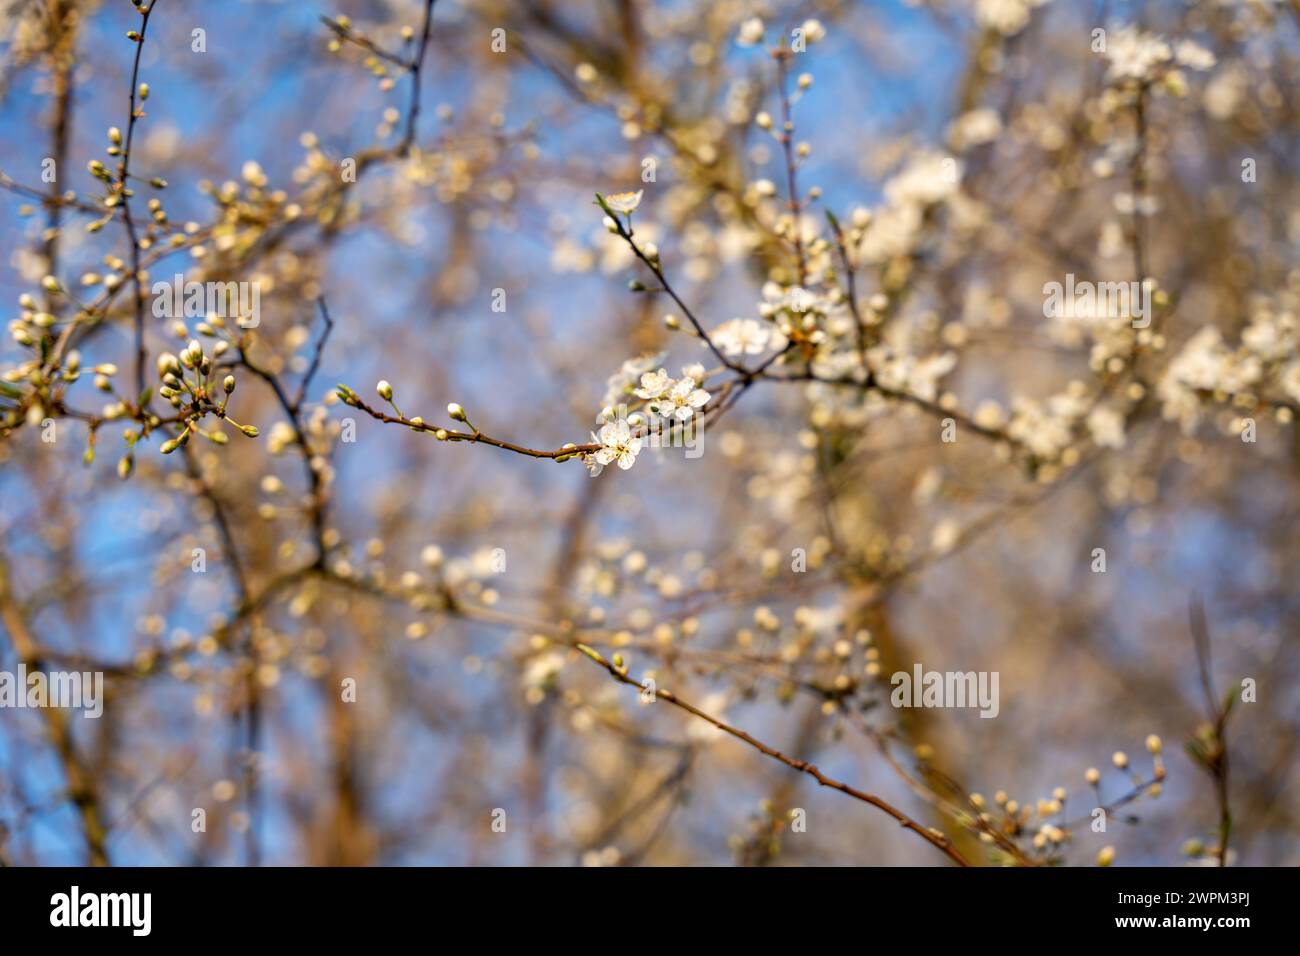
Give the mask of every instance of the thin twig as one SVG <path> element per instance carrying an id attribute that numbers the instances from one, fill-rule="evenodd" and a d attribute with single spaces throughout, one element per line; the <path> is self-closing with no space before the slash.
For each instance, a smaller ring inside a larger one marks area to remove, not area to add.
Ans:
<path id="1" fill-rule="evenodd" d="M 921 824 L 878 796 L 859 790 L 821 772 L 815 765 L 803 760 L 791 757 L 737 728 L 679 698 L 672 692 L 653 686 L 654 697 L 666 701 L 793 769 L 811 776 L 821 785 L 829 787 L 884 811 L 903 827 L 916 833 L 932 844 L 960 866 L 970 865 L 947 837 Z M 645 692 L 651 689 L 629 677 L 624 668 L 620 668 L 587 645 L 577 644 L 577 648 L 590 659 L 601 666 L 616 680 Z"/>
<path id="2" fill-rule="evenodd" d="M 139 70 L 149 22 L 157 0 L 153 0 L 146 6 L 137 7 L 141 17 L 131 75 L 129 95 L 129 113 L 118 179 L 118 187 L 125 224 L 131 246 L 130 254 L 135 302 L 134 311 L 136 401 L 144 394 L 147 357 L 145 345 L 145 299 L 141 280 L 140 243 L 130 206 L 129 170 L 134 134 L 139 114 L 137 103 Z"/>

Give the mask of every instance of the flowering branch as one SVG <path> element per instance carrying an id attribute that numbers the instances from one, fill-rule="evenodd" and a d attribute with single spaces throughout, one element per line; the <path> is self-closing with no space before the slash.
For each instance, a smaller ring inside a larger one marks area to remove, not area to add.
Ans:
<path id="1" fill-rule="evenodd" d="M 709 336 L 691 309 L 672 287 L 664 272 L 657 249 L 644 249 L 635 242 L 631 224 L 631 214 L 639 200 L 639 193 L 633 199 L 629 198 L 624 210 L 628 218 L 626 226 L 607 199 L 598 193 L 595 198 L 596 203 L 605 213 L 614 232 L 627 243 L 634 254 L 656 277 L 663 288 L 683 312 L 691 323 L 697 335 L 724 366 L 741 374 L 748 374 L 744 367 L 735 363 L 722 352 Z"/>
<path id="2" fill-rule="evenodd" d="M 141 102 L 148 96 L 148 86 L 138 82 L 140 64 L 150 18 L 157 0 L 133 0 L 141 18 L 140 29 L 129 34 L 136 46 L 130 81 L 128 122 L 116 186 L 131 247 L 130 254 L 134 295 L 134 318 L 136 358 L 135 369 L 136 394 L 142 406 L 148 403 L 144 395 L 147 355 L 144 336 L 145 312 L 145 298 L 141 280 L 140 243 L 130 205 L 131 189 L 128 183 L 133 140 L 137 122 L 142 113 L 137 104 L 137 96 Z"/>
<path id="3" fill-rule="evenodd" d="M 481 443 L 530 457 L 561 462 L 601 448 L 599 443 L 580 444 L 569 444 L 554 450 L 533 449 L 486 435 L 475 428 L 468 433 L 431 424 L 418 417 L 409 418 L 399 413 L 391 415 L 369 406 L 351 389 L 344 385 L 339 385 L 336 391 L 342 402 L 363 412 L 380 421 L 402 425 L 415 431 L 428 432 L 441 441 Z M 455 419 L 469 423 L 459 405 L 453 404 L 448 406 L 449 415 Z M 386 400 L 391 401 L 392 391 L 387 382 L 380 382 L 381 397 L 387 392 Z"/>

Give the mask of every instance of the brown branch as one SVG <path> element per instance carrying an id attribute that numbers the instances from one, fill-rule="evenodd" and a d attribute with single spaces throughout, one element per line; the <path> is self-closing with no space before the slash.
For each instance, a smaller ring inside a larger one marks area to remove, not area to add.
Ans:
<path id="1" fill-rule="evenodd" d="M 132 280 L 134 291 L 135 366 L 136 400 L 144 393 L 147 356 L 144 338 L 145 312 L 144 292 L 141 282 L 140 242 L 130 207 L 129 169 L 135 128 L 140 114 L 137 104 L 139 70 L 149 22 L 157 0 L 152 0 L 147 6 L 136 7 L 141 18 L 131 76 L 129 96 L 129 114 L 118 178 L 118 187 L 125 225 L 131 245 Z"/>
<path id="2" fill-rule="evenodd" d="M 1213 779 L 1219 819 L 1218 865 L 1224 868 L 1227 864 L 1228 846 L 1232 828 L 1232 818 L 1229 794 L 1229 761 L 1226 740 L 1226 727 L 1231 708 L 1229 703 L 1220 702 L 1213 685 L 1211 641 L 1203 605 L 1199 597 L 1194 595 L 1189 603 L 1190 628 L 1196 654 L 1200 683 L 1205 699 L 1210 739 L 1207 743 L 1197 740 L 1198 748 L 1189 747 L 1193 756 Z"/>
<path id="3" fill-rule="evenodd" d="M 759 740 L 751 735 L 707 713 L 679 698 L 673 692 L 654 687 L 654 697 L 666 701 L 793 769 L 811 776 L 821 785 L 829 787 L 884 811 L 903 827 L 916 833 L 940 850 L 957 864 L 964 867 L 971 865 L 956 849 L 946 836 L 924 826 L 878 796 L 860 790 L 822 773 L 815 765 L 803 760 L 791 757 Z M 618 682 L 635 687 L 644 692 L 650 689 L 628 676 L 625 668 L 619 667 L 585 644 L 576 644 L 577 649 L 608 672 Z"/>
<path id="4" fill-rule="evenodd" d="M 349 398 L 344 399 L 345 403 L 380 421 L 403 425 L 413 430 L 434 433 L 439 440 L 479 443 L 539 459 L 565 459 L 598 450 L 602 445 L 590 443 L 571 445 L 553 450 L 541 450 L 529 448 L 483 434 L 476 429 L 471 433 L 457 431 L 400 415 L 390 415 L 369 406 L 353 392 L 349 392 Z"/>
<path id="5" fill-rule="evenodd" d="M 109 866 L 110 862 L 107 846 L 107 833 L 93 776 L 84 768 L 76 750 L 65 715 L 58 707 L 41 707 L 40 711 L 46 723 L 49 736 L 61 762 L 66 780 L 68 796 L 79 812 L 82 833 L 90 863 L 95 866 Z M 7 560 L 0 554 L 0 616 L 19 659 L 26 668 L 38 670 L 43 664 L 43 653 L 28 627 L 25 617 L 12 591 Z"/>
<path id="6" fill-rule="evenodd" d="M 597 202 L 614 224 L 618 235 L 625 241 L 638 259 L 655 275 L 664 290 L 684 313 L 698 336 L 722 364 L 729 369 L 746 376 L 750 374 L 746 368 L 732 361 L 716 346 L 691 309 L 670 284 L 657 257 L 652 260 L 634 240 L 634 234 L 630 226 L 630 216 L 627 226 L 620 218 L 606 203 L 603 197 L 597 194 Z"/>
<path id="7" fill-rule="evenodd" d="M 777 64 L 778 76 L 777 86 L 781 108 L 782 125 L 778 139 L 782 147 L 787 175 L 788 201 L 791 220 L 792 238 L 798 270 L 798 284 L 802 287 L 807 280 L 807 260 L 800 227 L 802 208 L 801 198 L 798 191 L 796 171 L 797 164 L 793 142 L 793 125 L 791 101 L 788 91 L 788 58 L 792 55 L 783 48 L 772 52 Z"/>
<path id="8" fill-rule="evenodd" d="M 411 80 L 411 87 L 405 132 L 399 147 L 399 153 L 403 156 L 408 155 L 413 144 L 416 133 L 417 122 L 420 111 L 421 83 L 421 72 L 430 37 L 433 10 L 436 0 L 426 0 L 426 5 L 418 50 L 410 68 Z"/>

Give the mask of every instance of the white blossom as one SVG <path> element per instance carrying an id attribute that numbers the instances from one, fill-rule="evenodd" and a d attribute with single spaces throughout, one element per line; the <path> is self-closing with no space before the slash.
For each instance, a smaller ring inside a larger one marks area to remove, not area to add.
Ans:
<path id="1" fill-rule="evenodd" d="M 687 366 L 683 366 L 681 370 L 683 377 L 688 378 L 699 384 L 703 384 L 706 376 L 706 370 L 702 363 L 693 363 Z"/>
<path id="2" fill-rule="evenodd" d="M 664 400 L 658 405 L 659 414 L 682 421 L 690 419 L 696 410 L 706 405 L 710 397 L 709 393 L 696 387 L 692 379 L 684 379 L 675 383 Z"/>
<path id="3" fill-rule="evenodd" d="M 651 401 L 659 399 L 665 395 L 673 387 L 674 381 L 661 367 L 657 372 L 642 374 L 640 381 L 640 386 L 633 391 L 637 397 Z"/>
<path id="4" fill-rule="evenodd" d="M 663 361 L 666 353 L 660 352 L 626 360 L 617 372 L 608 377 L 605 391 L 601 404 L 605 406 L 615 406 L 625 401 L 628 395 L 644 374 L 653 370 Z"/>
<path id="5" fill-rule="evenodd" d="M 765 29 L 763 21 L 757 17 L 752 17 L 742 22 L 736 40 L 737 44 L 743 47 L 753 47 L 762 41 Z"/>
<path id="6" fill-rule="evenodd" d="M 962 164 L 954 158 L 932 151 L 919 154 L 885 184 L 884 193 L 891 204 L 898 206 L 911 204 L 925 206 L 936 204 L 952 196 L 957 191 L 963 168 Z"/>
<path id="7" fill-rule="evenodd" d="M 1131 79 L 1141 81 L 1153 79 L 1159 70 L 1170 62 L 1172 53 L 1167 42 L 1158 35 L 1147 32 L 1134 25 L 1125 25 L 1109 31 L 1104 55 L 1109 62 L 1108 79 L 1118 81 Z"/>
<path id="8" fill-rule="evenodd" d="M 564 666 L 564 658 L 559 652 L 549 652 L 535 657 L 528 663 L 523 672 L 521 682 L 527 688 L 543 687 L 551 681 Z"/>
<path id="9" fill-rule="evenodd" d="M 1178 63 L 1191 69 L 1202 71 L 1211 69 L 1217 62 L 1213 52 L 1190 40 L 1178 41 L 1175 47 L 1175 58 Z"/>
<path id="10" fill-rule="evenodd" d="M 634 192 L 623 192 L 609 195 L 605 197 L 605 201 L 609 208 L 618 213 L 629 214 L 637 209 L 641 201 L 644 190 L 638 190 Z"/>
<path id="11" fill-rule="evenodd" d="M 602 426 L 598 436 L 593 435 L 593 439 L 603 446 L 594 452 L 594 457 L 597 463 L 602 466 L 616 462 L 621 470 L 631 469 L 642 446 L 642 440 L 632 434 L 631 428 L 626 420 L 618 419 Z"/>
<path id="12" fill-rule="evenodd" d="M 824 25 L 819 20 L 810 18 L 801 23 L 801 28 L 805 41 L 810 44 L 819 42 L 826 37 L 826 30 Z"/>
<path id="13" fill-rule="evenodd" d="M 948 130 L 948 137 L 954 149 L 961 151 L 980 145 L 994 141 L 1002 131 L 1002 121 L 996 110 L 985 107 L 966 112 L 951 123 Z"/>
<path id="14" fill-rule="evenodd" d="M 1121 448 L 1125 443 L 1125 418 L 1117 409 L 1102 405 L 1096 408 L 1087 416 L 1086 424 L 1094 442 L 1100 447 Z"/>
<path id="15" fill-rule="evenodd" d="M 775 330 L 753 318 L 737 318 L 725 323 L 714 330 L 711 341 L 728 356 L 761 354 L 770 346 Z"/>
<path id="16" fill-rule="evenodd" d="M 975 16 L 981 26 L 993 29 L 1005 36 L 1012 36 L 1022 31 L 1028 23 L 1033 9 L 1045 4 L 1048 0 L 975 0 Z"/>

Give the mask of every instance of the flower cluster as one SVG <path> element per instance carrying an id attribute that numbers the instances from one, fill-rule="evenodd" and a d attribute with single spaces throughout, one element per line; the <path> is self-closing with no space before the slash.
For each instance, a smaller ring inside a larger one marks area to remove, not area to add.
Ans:
<path id="1" fill-rule="evenodd" d="M 671 426 L 688 423 L 703 410 L 710 400 L 710 393 L 701 388 L 707 374 L 701 363 L 683 367 L 681 379 L 673 379 L 662 366 L 655 371 L 647 371 L 662 356 L 649 356 L 626 361 L 620 371 L 610 378 L 606 405 L 599 415 L 602 425 L 598 433 L 591 433 L 592 444 L 599 446 L 581 457 L 593 477 L 600 474 L 606 465 L 616 462 L 623 471 L 631 468 L 645 442 L 645 429 L 653 427 L 659 419 Z M 628 414 L 629 400 L 636 410 Z M 651 414 L 648 420 L 640 409 Z"/>
<path id="2" fill-rule="evenodd" d="M 770 350 L 780 350 L 785 347 L 787 340 L 785 336 L 779 329 L 752 318 L 735 318 L 717 327 L 712 334 L 712 340 L 726 355 L 734 357 L 760 355 Z"/>
<path id="3" fill-rule="evenodd" d="M 1191 40 L 1180 40 L 1172 49 L 1164 38 L 1131 24 L 1110 30 L 1106 39 L 1105 56 L 1108 62 L 1107 79 L 1114 83 L 1135 82 L 1144 83 L 1162 79 L 1172 90 L 1186 86 L 1175 65 L 1199 71 L 1210 70 L 1217 61 L 1212 53 Z"/>
<path id="4" fill-rule="evenodd" d="M 688 420 L 708 403 L 710 396 L 708 392 L 699 387 L 706 375 L 702 364 L 682 368 L 682 378 L 676 380 L 669 377 L 663 367 L 653 373 L 646 373 L 641 376 L 639 385 L 634 391 L 635 395 L 646 402 L 647 409 L 659 417 L 673 419 L 683 422 Z"/>
<path id="5" fill-rule="evenodd" d="M 1205 326 L 1195 333 L 1170 361 L 1156 389 L 1165 419 L 1178 422 L 1185 433 L 1191 433 L 1200 422 L 1206 399 L 1231 400 L 1246 411 L 1263 404 L 1275 408 L 1289 421 L 1300 402 L 1300 360 L 1295 356 L 1300 343 L 1300 322 L 1297 318 L 1296 295 L 1289 292 L 1278 299 L 1260 297 L 1253 303 L 1251 317 L 1235 348 L 1225 342 L 1218 326 Z"/>

